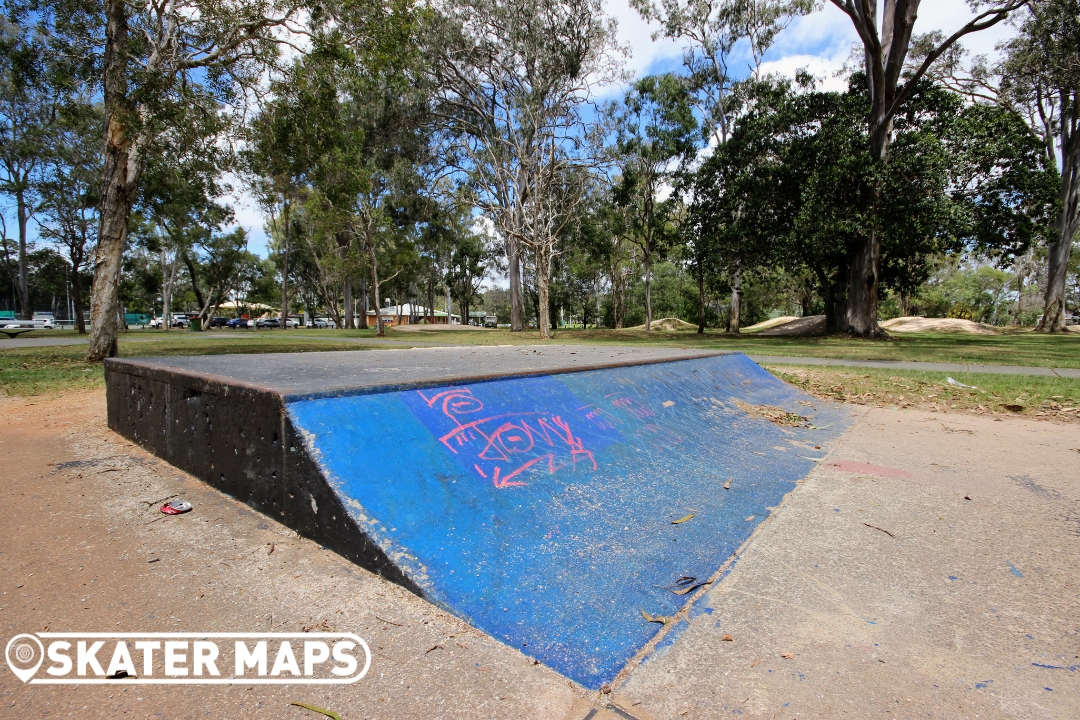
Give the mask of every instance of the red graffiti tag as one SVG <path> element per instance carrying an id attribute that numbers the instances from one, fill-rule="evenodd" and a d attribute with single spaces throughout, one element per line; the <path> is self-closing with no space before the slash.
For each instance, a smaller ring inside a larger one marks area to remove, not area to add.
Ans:
<path id="1" fill-rule="evenodd" d="M 518 477 L 545 460 L 549 475 L 567 467 L 576 472 L 580 461 L 595 471 L 598 467 L 592 452 L 585 448 L 581 439 L 575 436 L 569 424 L 558 415 L 539 412 L 521 412 L 482 416 L 483 403 L 471 393 L 470 388 L 458 387 L 438 392 L 429 397 L 422 391 L 417 391 L 427 406 L 453 421 L 454 426 L 439 439 L 454 454 L 466 453 L 475 459 L 473 467 L 480 477 L 491 480 L 496 488 L 503 488 L 528 485 Z"/>

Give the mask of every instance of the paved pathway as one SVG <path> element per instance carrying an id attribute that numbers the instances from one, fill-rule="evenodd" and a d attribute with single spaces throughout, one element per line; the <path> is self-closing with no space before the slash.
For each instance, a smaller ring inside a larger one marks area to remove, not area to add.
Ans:
<path id="1" fill-rule="evenodd" d="M 878 360 L 863 360 L 805 357 L 749 355 L 749 357 L 760 364 L 782 364 L 836 366 L 866 367 L 887 369 L 969 373 L 977 373 L 1019 375 L 1032 375 L 1080 379 L 1080 369 L 1001 365 L 988 365 L 969 363 L 954 363 Z"/>

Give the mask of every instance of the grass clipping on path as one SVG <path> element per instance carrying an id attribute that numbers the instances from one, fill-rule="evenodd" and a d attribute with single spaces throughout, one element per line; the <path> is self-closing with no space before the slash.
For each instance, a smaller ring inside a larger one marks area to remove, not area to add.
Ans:
<path id="1" fill-rule="evenodd" d="M 807 367 L 783 365 L 766 367 L 769 372 L 817 397 L 876 407 L 913 408 L 938 412 L 965 412 L 983 415 L 1014 416 L 1080 422 L 1080 380 L 1053 377 L 967 373 L 950 375 L 957 381 L 977 387 L 970 389 L 947 384 L 948 374 L 939 372 Z"/>

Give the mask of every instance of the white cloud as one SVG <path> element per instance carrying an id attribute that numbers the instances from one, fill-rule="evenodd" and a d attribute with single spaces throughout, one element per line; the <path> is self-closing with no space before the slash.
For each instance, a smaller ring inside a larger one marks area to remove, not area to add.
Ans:
<path id="1" fill-rule="evenodd" d="M 824 2 L 822 9 L 807 16 L 796 19 L 778 36 L 764 63 L 769 71 L 793 75 L 798 68 L 806 67 L 816 75 L 831 74 L 840 68 L 847 57 L 852 44 L 859 41 L 848 16 L 828 2 Z M 679 59 L 684 44 L 668 40 L 653 41 L 651 35 L 659 26 L 646 24 L 626 0 L 607 0 L 607 10 L 619 23 L 619 40 L 631 47 L 633 54 L 627 67 L 638 76 L 655 71 L 659 65 Z M 949 36 L 975 15 L 965 0 L 934 0 L 922 3 L 914 31 L 920 35 L 937 29 Z M 1007 21 L 988 29 L 965 37 L 961 43 L 974 54 L 995 55 L 995 45 L 1013 34 L 1013 28 Z"/>

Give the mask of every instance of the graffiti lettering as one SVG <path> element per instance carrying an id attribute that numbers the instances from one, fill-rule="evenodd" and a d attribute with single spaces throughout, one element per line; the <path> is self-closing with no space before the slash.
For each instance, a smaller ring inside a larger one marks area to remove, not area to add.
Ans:
<path id="1" fill-rule="evenodd" d="M 427 396 L 423 391 L 416 391 L 427 406 L 453 422 L 453 426 L 439 440 L 454 455 L 466 454 L 474 460 L 473 468 L 480 477 L 491 480 L 496 489 L 528 485 L 522 478 L 525 472 L 545 461 L 549 475 L 568 467 L 575 472 L 582 461 L 587 469 L 596 470 L 598 466 L 592 452 L 584 447 L 582 440 L 573 433 L 571 426 L 558 415 L 539 412 L 506 413 L 483 416 L 484 405 L 467 387 L 456 387 Z"/>

